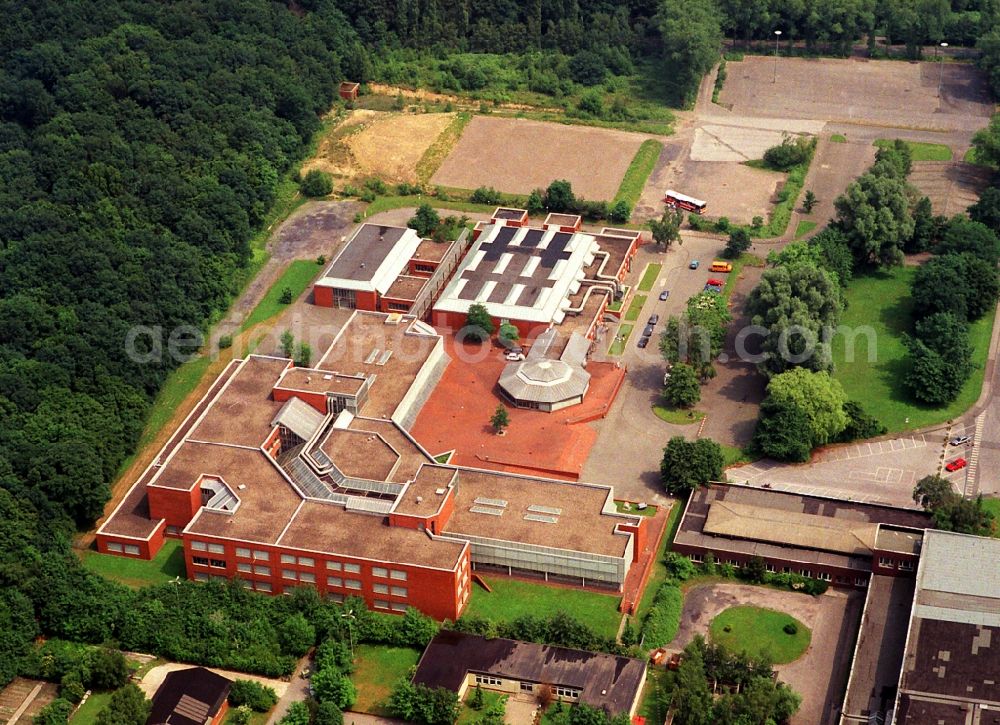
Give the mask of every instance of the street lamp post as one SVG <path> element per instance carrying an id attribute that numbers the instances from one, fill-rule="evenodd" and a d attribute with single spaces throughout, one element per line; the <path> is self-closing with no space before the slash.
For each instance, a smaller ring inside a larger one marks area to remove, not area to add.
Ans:
<path id="1" fill-rule="evenodd" d="M 782 31 L 780 30 L 774 30 L 775 40 L 775 45 L 774 68 L 773 83 L 776 83 L 777 64 L 779 47 L 779 42 Z"/>
<path id="2" fill-rule="evenodd" d="M 351 622 L 348 620 L 347 626 L 349 634 L 349 640 L 352 662 L 354 657 L 353 642 L 353 628 Z M 353 610 L 349 610 L 345 613 L 341 614 L 341 618 L 345 618 L 351 620 L 356 620 Z"/>
<path id="3" fill-rule="evenodd" d="M 940 45 L 942 51 L 939 63 L 940 66 L 939 71 L 939 75 L 938 96 L 940 99 L 943 80 L 943 73 L 944 51 L 948 46 L 948 42 L 941 42 Z"/>

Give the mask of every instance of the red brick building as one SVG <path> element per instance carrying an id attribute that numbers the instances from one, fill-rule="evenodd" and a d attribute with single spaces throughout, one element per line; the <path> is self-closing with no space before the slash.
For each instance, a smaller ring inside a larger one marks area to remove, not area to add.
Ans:
<path id="1" fill-rule="evenodd" d="M 240 578 L 248 589 L 278 594 L 293 586 L 310 585 L 334 600 L 357 594 L 376 610 L 401 613 L 411 606 L 439 619 L 458 617 L 469 599 L 473 567 L 618 591 L 642 548 L 645 520 L 616 513 L 610 487 L 577 484 L 441 465 L 406 432 L 447 361 L 440 336 L 418 320 L 357 311 L 314 368 L 296 368 L 288 359 L 254 355 L 231 364 L 176 432 L 96 536 L 100 552 L 151 559 L 168 536 L 182 539 L 188 576 L 197 580 Z"/>

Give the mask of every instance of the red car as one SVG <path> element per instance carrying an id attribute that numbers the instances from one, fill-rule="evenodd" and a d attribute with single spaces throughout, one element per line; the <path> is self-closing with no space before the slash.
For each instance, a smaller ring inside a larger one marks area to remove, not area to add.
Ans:
<path id="1" fill-rule="evenodd" d="M 962 469 L 967 466 L 967 460 L 963 458 L 958 458 L 948 463 L 945 467 L 946 471 L 950 472 L 954 472 Z"/>
<path id="2" fill-rule="evenodd" d="M 707 284 L 711 286 L 721 287 L 725 287 L 725 281 L 715 278 L 708 278 Z"/>

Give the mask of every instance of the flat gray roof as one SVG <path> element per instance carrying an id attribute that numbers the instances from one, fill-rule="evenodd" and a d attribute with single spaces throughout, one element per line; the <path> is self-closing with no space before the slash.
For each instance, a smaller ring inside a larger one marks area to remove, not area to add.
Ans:
<path id="1" fill-rule="evenodd" d="M 346 244 L 325 273 L 325 277 L 362 281 L 370 280 L 379 266 L 391 252 L 406 232 L 406 228 L 366 223 L 359 227 L 354 235 Z"/>

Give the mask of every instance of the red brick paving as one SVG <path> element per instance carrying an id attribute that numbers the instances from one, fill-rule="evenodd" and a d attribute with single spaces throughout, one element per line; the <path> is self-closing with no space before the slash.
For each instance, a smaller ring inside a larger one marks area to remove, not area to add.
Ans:
<path id="1" fill-rule="evenodd" d="M 543 475 L 576 481 L 598 433 L 584 422 L 573 422 L 602 416 L 619 387 L 624 371 L 610 363 L 589 362 L 587 369 L 591 374 L 590 389 L 583 404 L 552 413 L 508 407 L 510 424 L 504 436 L 498 436 L 493 431 L 489 421 L 500 399 L 496 383 L 506 363 L 502 349 L 466 345 L 466 355 L 458 356 L 454 339 L 448 336 L 445 340 L 446 349 L 452 360 L 418 417 L 411 433 L 433 456 L 455 449 L 451 464 L 517 473 Z"/>

